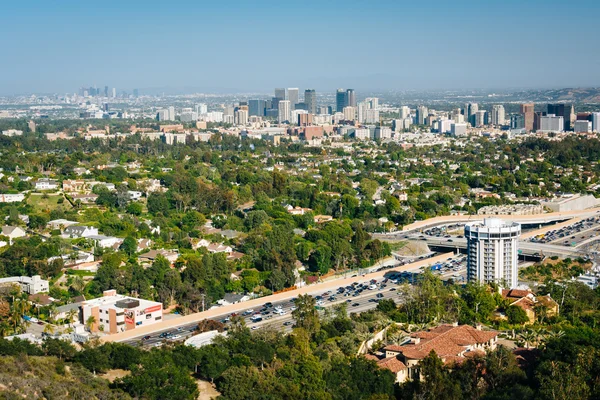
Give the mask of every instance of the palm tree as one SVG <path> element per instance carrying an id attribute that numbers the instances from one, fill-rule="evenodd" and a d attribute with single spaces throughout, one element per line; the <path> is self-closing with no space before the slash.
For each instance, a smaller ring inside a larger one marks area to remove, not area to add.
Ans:
<path id="1" fill-rule="evenodd" d="M 70 324 L 71 326 L 75 319 L 75 316 L 79 313 L 74 309 L 70 309 L 67 313 L 67 319 L 69 324 Z"/>
<path id="2" fill-rule="evenodd" d="M 43 332 L 47 334 L 52 335 L 55 331 L 55 326 L 51 323 L 46 323 L 44 327 L 44 328 Z"/>
<path id="3" fill-rule="evenodd" d="M 528 349 L 534 344 L 537 342 L 538 337 L 536 333 L 527 329 L 519 334 L 519 339 L 524 343 L 524 347 Z"/>
<path id="4" fill-rule="evenodd" d="M 86 323 L 86 327 L 87 327 L 89 332 L 93 331 L 92 330 L 92 328 L 96 323 L 96 318 L 93 316 L 91 316 L 87 318 Z"/>

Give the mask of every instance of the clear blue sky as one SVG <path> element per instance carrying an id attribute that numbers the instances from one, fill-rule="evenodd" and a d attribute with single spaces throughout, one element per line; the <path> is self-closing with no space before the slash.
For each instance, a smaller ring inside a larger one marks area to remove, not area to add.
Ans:
<path id="1" fill-rule="evenodd" d="M 39 92 L 75 92 L 79 86 L 104 85 L 121 89 L 160 87 L 171 88 L 184 87 L 265 92 L 276 86 L 328 89 L 336 87 L 412 89 L 600 86 L 600 53 L 598 49 L 600 0 L 517 0 L 343 1 L 269 1 L 255 0 L 183 1 L 121 0 L 85 1 L 77 0 L 43 1 L 5 0 L 0 11 L 0 94 Z"/>

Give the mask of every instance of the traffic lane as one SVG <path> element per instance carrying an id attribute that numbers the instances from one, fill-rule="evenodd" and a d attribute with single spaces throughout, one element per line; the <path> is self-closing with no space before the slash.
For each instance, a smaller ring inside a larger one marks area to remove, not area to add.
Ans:
<path id="1" fill-rule="evenodd" d="M 377 303 L 372 301 L 377 298 L 377 294 L 381 294 L 383 298 L 392 298 L 396 300 L 398 290 L 389 290 L 393 288 L 396 289 L 395 285 L 388 285 L 382 289 L 365 290 L 364 294 L 357 296 L 338 296 L 336 301 L 328 301 L 324 303 L 323 307 L 331 307 L 346 302 L 348 305 L 348 312 L 357 312 L 362 310 L 376 307 Z M 287 314 L 280 316 L 276 314 L 269 319 L 263 318 L 263 320 L 255 323 L 250 319 L 252 315 L 242 316 L 247 326 L 277 326 L 282 325 L 288 321 L 293 321 L 291 313 L 294 302 L 282 302 L 279 304 L 274 304 L 273 309 L 280 304 Z M 193 335 L 198 323 L 182 326 L 180 330 L 165 330 L 149 336 L 151 338 L 142 342 L 143 347 L 151 347 L 156 345 L 171 342 L 166 338 L 161 338 L 159 334 L 170 332 L 180 336 L 182 340 Z M 138 339 L 125 342 L 131 345 L 139 345 L 141 341 Z M 223 319 L 227 317 L 227 313 L 220 316 Z M 358 306 L 353 306 L 353 304 L 358 304 Z M 282 306 L 287 304 L 287 308 Z"/>

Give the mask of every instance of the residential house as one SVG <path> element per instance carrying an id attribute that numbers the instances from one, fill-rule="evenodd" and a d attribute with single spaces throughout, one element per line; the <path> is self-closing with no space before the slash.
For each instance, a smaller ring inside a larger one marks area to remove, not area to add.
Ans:
<path id="1" fill-rule="evenodd" d="M 488 350 L 496 349 L 498 331 L 484 331 L 480 327 L 474 328 L 468 325 L 451 325 L 445 324 L 429 330 L 412 333 L 408 343 L 401 345 L 392 345 L 385 347 L 385 358 L 397 358 L 405 364 L 408 370 L 403 379 L 420 379 L 419 370 L 419 362 L 433 351 L 446 364 L 460 363 L 468 357 L 479 354 L 483 354 Z"/>
<path id="2" fill-rule="evenodd" d="M 49 281 L 43 279 L 38 275 L 31 276 L 33 277 L 24 276 L 0 278 L 0 286 L 12 284 L 19 284 L 21 291 L 25 292 L 31 295 L 49 291 Z"/>
<path id="3" fill-rule="evenodd" d="M 528 324 L 536 321 L 536 309 L 544 313 L 546 317 L 550 317 L 558 315 L 559 311 L 559 305 L 550 295 L 536 296 L 530 290 L 518 289 L 502 289 L 501 292 L 502 297 L 511 301 L 510 306 L 516 306 L 522 308 L 525 312 L 529 320 Z M 504 314 L 499 314 L 500 318 L 502 319 L 506 318 Z"/>
<path id="4" fill-rule="evenodd" d="M 82 192 L 86 189 L 86 184 L 85 180 L 80 179 L 78 180 L 64 180 L 62 183 L 62 190 L 65 192 Z"/>
<path id="5" fill-rule="evenodd" d="M 139 263 L 150 263 L 150 264 L 154 262 L 158 256 L 162 256 L 168 260 L 172 265 L 176 261 L 179 256 L 178 252 L 161 249 L 159 250 L 151 250 L 138 256 Z"/>
<path id="6" fill-rule="evenodd" d="M 87 194 L 75 194 L 71 196 L 74 202 L 80 201 L 82 203 L 87 204 L 91 204 L 95 203 L 98 197 L 98 195 L 91 193 Z"/>
<path id="7" fill-rule="evenodd" d="M 152 244 L 153 243 L 151 239 L 142 238 L 137 240 L 138 245 L 136 251 L 139 252 L 150 249 L 150 248 Z"/>
<path id="8" fill-rule="evenodd" d="M 376 362 L 379 368 L 391 370 L 390 371 L 394 374 L 396 383 L 400 383 L 406 381 L 408 374 L 408 367 L 400 360 L 396 357 L 392 357 L 380 359 L 373 355 L 368 354 L 364 357 L 371 360 L 373 360 Z"/>
<path id="9" fill-rule="evenodd" d="M 35 182 L 35 186 L 34 186 L 36 190 L 54 190 L 58 189 L 58 183 L 56 180 L 45 178 L 40 178 Z"/>
<path id="10" fill-rule="evenodd" d="M 7 203 L 20 202 L 24 200 L 25 199 L 25 195 L 21 193 L 17 193 L 19 194 L 0 194 L 0 203 Z"/>
<path id="11" fill-rule="evenodd" d="M 24 237 L 27 235 L 25 231 L 25 230 L 20 227 L 16 226 L 3 226 L 2 229 L 2 235 L 7 237 L 9 238 L 9 242 L 12 246 L 13 240 L 19 238 Z"/>
<path id="12" fill-rule="evenodd" d="M 97 247 L 106 248 L 112 247 L 118 244 L 122 243 L 122 239 L 116 237 L 100 235 L 96 234 L 98 235 L 90 235 L 86 237 L 88 238 L 95 241 Z"/>
<path id="13" fill-rule="evenodd" d="M 65 220 L 67 219 L 55 219 L 57 220 L 52 220 L 48 222 L 48 227 L 51 229 L 59 229 L 63 230 L 67 227 L 69 226 L 78 224 L 80 222 Z"/>
<path id="14" fill-rule="evenodd" d="M 71 225 L 64 229 L 62 236 L 66 238 L 77 238 L 95 236 L 99 235 L 98 229 L 94 227 L 88 226 Z"/>

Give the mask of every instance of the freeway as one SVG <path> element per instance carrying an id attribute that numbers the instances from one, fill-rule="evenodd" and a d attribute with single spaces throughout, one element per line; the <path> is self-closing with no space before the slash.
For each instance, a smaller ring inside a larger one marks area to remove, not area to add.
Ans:
<path id="1" fill-rule="evenodd" d="M 340 286 L 346 286 L 358 282 L 374 279 L 382 279 L 385 275 L 394 271 L 398 272 L 409 271 L 417 271 L 420 267 L 432 265 L 438 262 L 446 260 L 455 255 L 452 253 L 445 253 L 433 257 L 421 260 L 405 265 L 383 270 L 360 276 L 356 276 L 328 281 L 318 284 L 306 286 L 302 288 L 247 301 L 243 303 L 234 304 L 184 316 L 176 319 L 158 322 L 154 324 L 115 334 L 101 336 L 100 340 L 104 342 L 112 341 L 123 342 L 140 339 L 144 336 L 167 330 L 172 330 L 180 327 L 189 326 L 205 319 L 213 319 L 223 315 L 242 312 L 246 309 L 251 308 L 261 308 L 265 302 L 270 302 L 274 303 L 288 300 L 296 297 L 301 294 L 306 294 L 336 290 Z"/>
<path id="2" fill-rule="evenodd" d="M 397 285 L 389 282 L 383 284 L 379 281 L 377 289 L 370 290 L 366 289 L 364 292 L 357 296 L 347 296 L 336 294 L 333 301 L 327 299 L 328 297 L 323 299 L 323 307 L 330 307 L 343 303 L 347 304 L 348 313 L 362 312 L 376 307 L 379 299 L 393 299 L 396 303 L 400 303 L 403 293 L 397 289 Z M 294 304 L 291 299 L 273 303 L 268 314 L 263 316 L 260 322 L 254 322 L 251 317 L 260 310 L 249 308 L 240 311 L 239 314 L 243 319 L 246 325 L 252 329 L 267 328 L 280 329 L 284 331 L 288 331 L 292 329 L 294 321 L 292 315 Z M 159 346 L 167 342 L 182 341 L 193 335 L 198 323 L 192 323 L 181 326 L 176 329 L 168 329 L 154 332 L 144 340 L 136 339 L 129 340 L 124 343 L 136 346 L 151 347 Z M 228 320 L 230 315 L 228 314 L 221 314 L 212 319 L 220 321 Z M 171 339 L 160 336 L 170 332 L 177 339 Z M 283 314 L 281 316 L 273 311 L 276 309 L 281 309 Z M 311 294 L 315 296 L 322 294 L 321 292 L 317 291 Z"/>
<path id="3" fill-rule="evenodd" d="M 402 228 L 403 233 L 407 233 L 413 231 L 417 231 L 431 227 L 456 223 L 462 223 L 482 220 L 485 218 L 501 218 L 507 220 L 518 222 L 522 224 L 542 224 L 576 218 L 587 218 L 595 215 L 600 212 L 600 208 L 593 208 L 589 209 L 574 211 L 555 212 L 542 214 L 526 215 L 467 215 L 445 216 L 436 217 L 421 221 L 417 221 Z"/>

